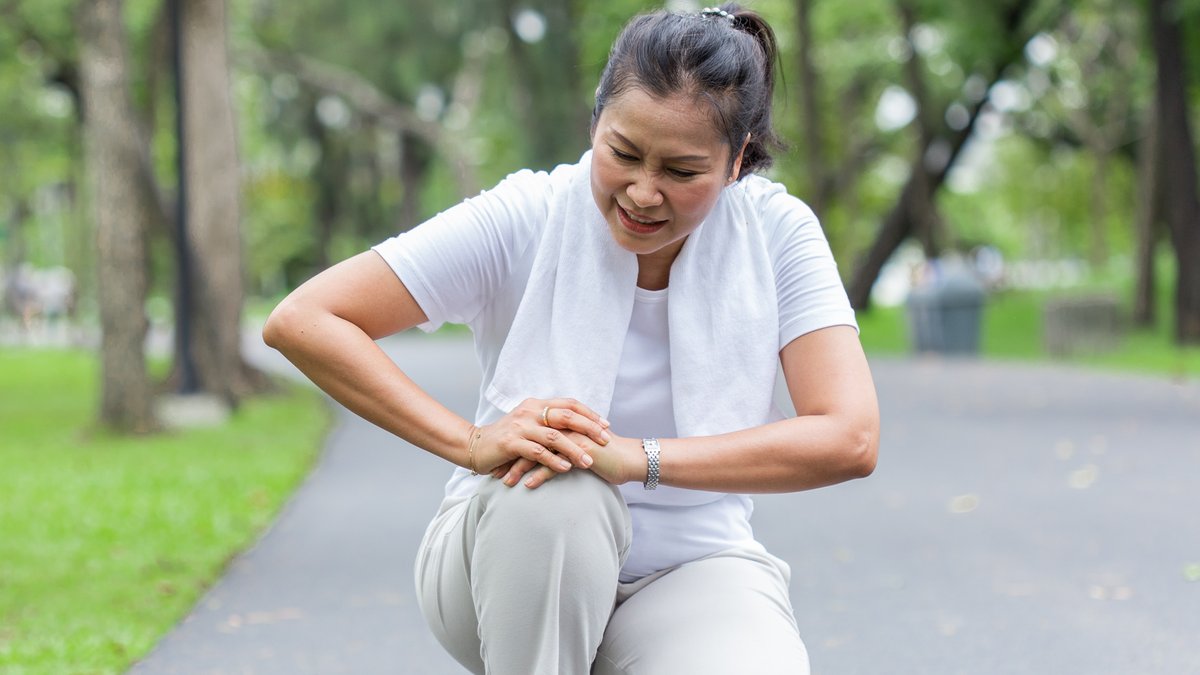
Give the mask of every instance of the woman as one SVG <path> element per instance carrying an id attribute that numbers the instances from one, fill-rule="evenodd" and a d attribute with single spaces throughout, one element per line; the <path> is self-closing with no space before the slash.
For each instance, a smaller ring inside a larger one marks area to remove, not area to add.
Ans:
<path id="1" fill-rule="evenodd" d="M 867 475 L 875 468 L 879 418 L 873 384 L 829 247 L 812 212 L 780 186 L 752 174 L 770 163 L 774 41 L 770 27 L 754 13 L 727 5 L 691 14 L 656 13 L 634 18 L 616 41 L 597 90 L 589 150 L 578 163 L 546 173 L 516 172 L 495 188 L 318 275 L 283 301 L 267 322 L 263 337 L 348 409 L 457 466 L 418 553 L 416 579 L 421 609 L 438 639 L 459 662 L 474 673 L 805 673 L 809 665 L 788 598 L 789 567 L 753 539 L 748 493 L 803 491 Z M 380 351 L 372 340 L 415 326 L 431 330 L 447 320 L 471 325 L 484 376 L 475 424 L 456 416 L 424 392 Z M 798 415 L 785 420 L 771 402 L 779 364 Z"/>

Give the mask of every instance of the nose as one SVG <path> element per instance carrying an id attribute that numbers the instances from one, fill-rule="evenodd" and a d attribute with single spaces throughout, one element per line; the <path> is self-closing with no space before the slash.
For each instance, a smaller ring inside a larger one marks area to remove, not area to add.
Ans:
<path id="1" fill-rule="evenodd" d="M 650 208 L 663 204 L 663 195 L 657 188 L 655 179 L 647 170 L 637 171 L 626 189 L 627 194 L 635 206 L 639 208 Z"/>

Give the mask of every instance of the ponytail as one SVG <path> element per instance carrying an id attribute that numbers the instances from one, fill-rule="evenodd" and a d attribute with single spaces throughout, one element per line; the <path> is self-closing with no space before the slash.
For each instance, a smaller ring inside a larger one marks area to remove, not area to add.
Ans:
<path id="1" fill-rule="evenodd" d="M 783 144 L 773 131 L 770 114 L 774 93 L 775 66 L 778 61 L 778 48 L 774 31 L 762 16 L 751 10 L 743 8 L 735 3 L 727 3 L 720 8 L 733 17 L 733 27 L 752 36 L 762 52 L 762 61 L 764 89 L 761 101 L 757 104 L 766 110 L 765 131 L 760 128 L 760 136 L 751 132 L 750 144 L 746 148 L 743 164 L 745 167 L 747 159 L 751 159 L 751 166 L 765 168 L 773 162 L 770 149 L 782 149 Z"/>

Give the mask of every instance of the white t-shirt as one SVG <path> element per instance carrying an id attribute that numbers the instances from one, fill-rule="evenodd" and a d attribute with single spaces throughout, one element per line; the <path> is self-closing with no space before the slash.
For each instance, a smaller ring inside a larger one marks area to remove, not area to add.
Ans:
<path id="1" fill-rule="evenodd" d="M 493 377 L 498 358 L 525 288 L 539 237 L 545 225 L 552 193 L 566 188 L 577 165 L 563 165 L 550 173 L 523 171 L 511 175 L 493 189 L 453 207 L 417 227 L 374 247 L 399 277 L 430 320 L 420 328 L 433 331 L 446 321 L 470 325 L 484 378 L 475 423 L 488 425 L 505 415 L 482 395 Z M 831 253 L 817 219 L 806 205 L 762 177 L 751 175 L 727 189 L 725 197 L 746 200 L 761 217 L 774 268 L 779 306 L 779 349 L 800 335 L 832 325 L 857 326 Z M 752 501 L 744 495 L 699 491 L 663 486 L 652 492 L 632 483 L 619 487 L 633 517 L 633 543 L 620 578 L 627 581 L 731 547 L 754 543 L 750 520 Z M 625 437 L 676 437 L 671 394 L 667 310 L 670 291 L 637 290 L 608 417 L 614 432 Z M 470 497 L 485 478 L 458 467 L 446 486 L 447 498 Z"/>

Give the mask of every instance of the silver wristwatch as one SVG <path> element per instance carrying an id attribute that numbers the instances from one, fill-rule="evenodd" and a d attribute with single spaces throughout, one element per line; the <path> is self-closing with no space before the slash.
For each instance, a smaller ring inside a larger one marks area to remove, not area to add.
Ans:
<path id="1" fill-rule="evenodd" d="M 660 466 L 659 462 L 660 446 L 658 440 L 653 438 L 647 438 L 642 440 L 642 445 L 647 457 L 647 464 L 648 466 L 646 480 L 643 487 L 647 490 L 654 490 L 658 487 L 659 481 L 659 472 Z"/>

